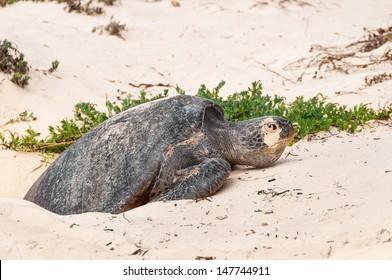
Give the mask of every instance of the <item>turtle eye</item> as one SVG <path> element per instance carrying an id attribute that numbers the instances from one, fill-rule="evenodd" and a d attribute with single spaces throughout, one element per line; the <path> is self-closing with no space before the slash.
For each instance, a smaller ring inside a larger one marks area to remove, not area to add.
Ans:
<path id="1" fill-rule="evenodd" d="M 277 125 L 274 123 L 271 123 L 267 124 L 267 127 L 271 130 L 276 130 L 277 129 Z"/>
<path id="2" fill-rule="evenodd" d="M 271 123 L 267 125 L 268 127 L 269 128 L 273 130 L 276 130 L 277 128 L 276 124 Z"/>
<path id="3" fill-rule="evenodd" d="M 267 132 L 273 132 L 278 129 L 278 126 L 274 123 L 269 123 L 265 125 L 265 128 Z"/>

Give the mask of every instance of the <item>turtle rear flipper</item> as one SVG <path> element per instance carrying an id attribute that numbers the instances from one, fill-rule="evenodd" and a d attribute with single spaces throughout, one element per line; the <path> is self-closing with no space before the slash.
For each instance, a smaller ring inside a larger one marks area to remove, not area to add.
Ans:
<path id="1" fill-rule="evenodd" d="M 164 192 L 152 200 L 156 201 L 188 199 L 198 199 L 207 197 L 213 195 L 223 184 L 229 175 L 231 168 L 230 164 L 226 160 L 219 158 L 207 158 L 199 164 L 177 171 L 176 175 L 180 177 Z"/>

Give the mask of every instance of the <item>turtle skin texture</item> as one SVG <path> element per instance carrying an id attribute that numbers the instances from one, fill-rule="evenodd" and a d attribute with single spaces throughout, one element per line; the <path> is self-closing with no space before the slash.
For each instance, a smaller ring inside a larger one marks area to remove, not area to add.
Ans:
<path id="1" fill-rule="evenodd" d="M 86 212 L 104 212 L 117 214 L 145 204 L 152 201 L 202 198 L 213 195 L 223 184 L 229 175 L 233 164 L 241 164 L 244 155 L 236 151 L 243 149 L 259 149 L 263 144 L 263 135 L 252 136 L 248 144 L 246 136 L 240 134 L 251 130 L 254 135 L 254 129 L 249 127 L 249 121 L 245 121 L 243 125 L 238 126 L 225 120 L 223 109 L 212 101 L 194 96 L 179 95 L 174 97 L 152 102 L 138 106 L 118 114 L 99 125 L 87 133 L 61 154 L 30 188 L 26 195 L 25 199 L 33 202 L 48 210 L 61 215 L 76 214 Z M 279 138 L 290 138 L 293 132 L 286 120 L 282 119 L 283 125 L 279 122 L 280 134 Z M 267 165 L 277 157 L 269 152 Z M 256 124 L 258 128 L 264 120 L 259 120 Z M 279 156 L 283 148 L 279 146 Z M 278 150 L 275 146 L 271 151 Z M 262 144 L 252 143 L 257 141 Z"/>

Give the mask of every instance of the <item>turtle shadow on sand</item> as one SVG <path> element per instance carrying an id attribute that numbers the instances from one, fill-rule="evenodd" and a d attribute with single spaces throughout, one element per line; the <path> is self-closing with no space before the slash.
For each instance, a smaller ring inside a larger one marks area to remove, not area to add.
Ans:
<path id="1" fill-rule="evenodd" d="M 193 96 L 180 95 L 133 108 L 116 115 L 88 132 L 57 158 L 53 164 L 41 175 L 26 194 L 25 199 L 33 202 L 53 212 L 63 215 L 92 212 L 120 213 L 152 201 L 205 198 L 214 194 L 224 183 L 228 177 L 233 166 L 238 164 L 259 167 L 269 166 L 278 160 L 287 145 L 294 136 L 292 124 L 287 120 L 279 117 L 269 116 L 233 123 L 225 120 L 223 109 L 218 105 L 210 100 Z"/>

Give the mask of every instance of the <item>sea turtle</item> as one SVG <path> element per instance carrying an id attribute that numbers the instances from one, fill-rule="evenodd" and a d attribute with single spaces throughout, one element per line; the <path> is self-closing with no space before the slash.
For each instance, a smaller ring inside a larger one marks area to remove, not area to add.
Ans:
<path id="1" fill-rule="evenodd" d="M 205 198 L 212 195 L 221 187 L 229 175 L 232 166 L 237 164 L 264 167 L 272 164 L 278 159 L 294 135 L 292 124 L 286 119 L 273 116 L 262 117 L 236 123 L 225 121 L 223 108 L 210 100 L 194 96 L 180 95 L 144 104 L 125 111 L 114 116 L 88 132 L 57 158 L 32 186 L 24 198 L 53 212 L 63 215 L 87 212 L 99 212 L 120 213 L 152 201 Z"/>

